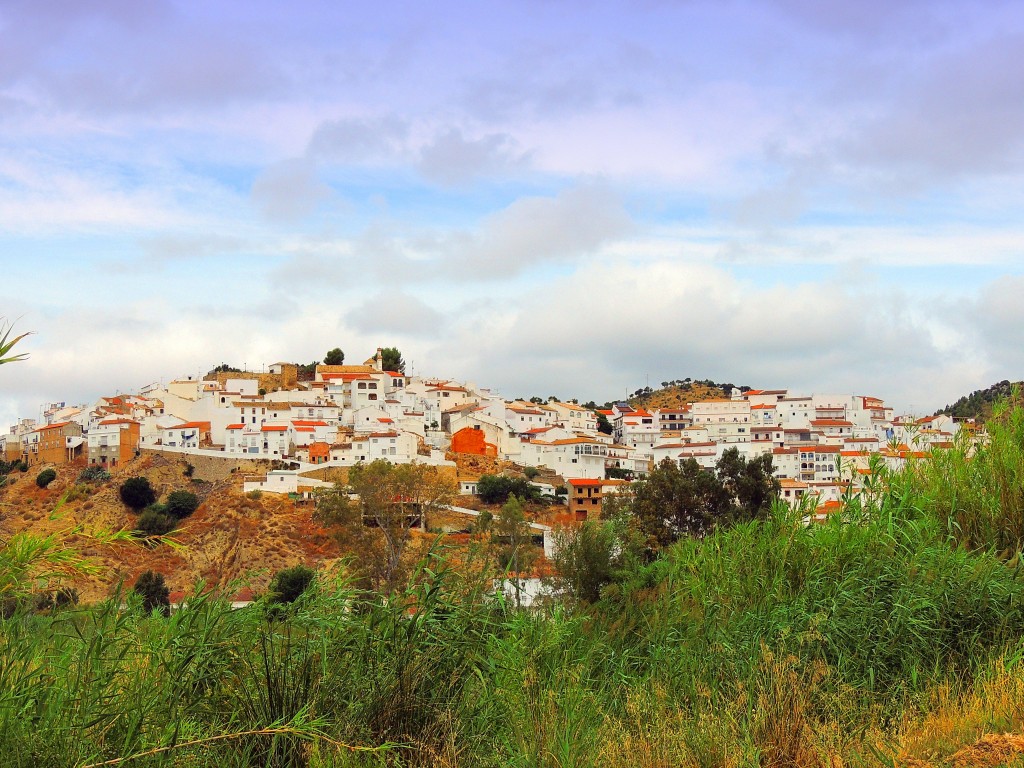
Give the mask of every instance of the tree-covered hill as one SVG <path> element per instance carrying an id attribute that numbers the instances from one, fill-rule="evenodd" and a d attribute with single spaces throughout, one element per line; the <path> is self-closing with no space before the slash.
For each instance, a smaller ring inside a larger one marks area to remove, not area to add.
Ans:
<path id="1" fill-rule="evenodd" d="M 985 421 L 992 415 L 993 405 L 1001 399 L 1010 399 L 1013 387 L 1021 387 L 1024 382 L 1011 382 L 1007 380 L 1003 380 L 984 389 L 978 390 L 960 398 L 951 405 L 937 411 L 935 415 L 944 414 L 959 418 L 972 418 L 981 421 Z"/>

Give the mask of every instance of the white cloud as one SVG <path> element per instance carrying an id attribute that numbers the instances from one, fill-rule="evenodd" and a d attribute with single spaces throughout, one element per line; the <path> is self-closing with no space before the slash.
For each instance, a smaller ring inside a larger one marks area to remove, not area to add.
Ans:
<path id="1" fill-rule="evenodd" d="M 266 169 L 253 184 L 252 191 L 253 201 L 264 216 L 273 221 L 280 222 L 295 222 L 313 213 L 321 203 L 331 198 L 333 193 L 330 187 L 317 178 L 314 165 L 306 159 L 292 159 L 280 162 Z"/>
<path id="2" fill-rule="evenodd" d="M 528 157 L 518 151 L 514 139 L 507 134 L 489 134 L 476 139 L 466 139 L 458 128 L 452 128 L 436 137 L 422 148 L 418 169 L 428 179 L 446 186 L 465 184 L 483 176 L 493 175 L 524 167 Z"/>
<path id="3" fill-rule="evenodd" d="M 379 293 L 370 297 L 345 313 L 344 320 L 347 326 L 364 334 L 389 333 L 412 337 L 428 337 L 435 338 L 445 330 L 446 319 L 443 314 L 413 295 L 398 291 Z"/>

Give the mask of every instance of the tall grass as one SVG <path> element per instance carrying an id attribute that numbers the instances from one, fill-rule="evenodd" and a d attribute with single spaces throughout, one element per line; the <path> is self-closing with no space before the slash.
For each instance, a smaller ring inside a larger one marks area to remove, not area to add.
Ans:
<path id="1" fill-rule="evenodd" d="M 928 460 L 919 460 L 896 479 L 902 493 L 925 514 L 938 520 L 958 543 L 971 548 L 995 548 L 1011 555 L 1024 546 L 1024 408 L 1001 402 L 996 404 L 993 417 L 986 426 L 986 438 L 977 445 L 963 431 L 951 449 L 937 452 Z"/>
<path id="2" fill-rule="evenodd" d="M 932 464 L 895 475 L 823 525 L 804 526 L 799 511 L 778 506 L 767 519 L 681 542 L 653 563 L 637 567 L 589 609 L 555 605 L 544 611 L 517 611 L 489 593 L 486 581 L 451 570 L 442 551 L 431 552 L 402 589 L 388 598 L 360 591 L 343 579 L 324 579 L 287 609 L 258 604 L 239 611 L 200 585 L 173 616 L 143 615 L 133 595 L 117 595 L 102 604 L 39 615 L 24 608 L 0 624 L 0 757 L 9 766 L 265 766 L 275 768 L 360 766 L 799 766 L 939 764 L 948 759 L 967 766 L 975 740 L 1012 760 L 1024 753 L 1024 740 L 991 735 L 1024 730 L 1024 578 L 1013 550 L 1016 480 L 1024 463 L 1024 420 L 1012 412 L 977 455 L 955 449 Z"/>

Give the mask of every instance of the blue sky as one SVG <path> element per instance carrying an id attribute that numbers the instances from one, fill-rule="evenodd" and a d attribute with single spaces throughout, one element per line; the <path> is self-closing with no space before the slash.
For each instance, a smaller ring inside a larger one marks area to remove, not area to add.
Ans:
<path id="1" fill-rule="evenodd" d="M 540 394 L 605 401 L 652 382 L 691 376 L 796 390 L 871 393 L 923 413 L 1000 379 L 1024 376 L 1024 9 L 1016 2 L 830 2 L 826 0 L 452 3 L 270 3 L 1 0 L 0 10 L 0 314 L 35 334 L 23 344 L 31 360 L 1 369 L 0 423 L 35 414 L 44 400 L 84 401 L 214 366 L 314 360 L 336 345 L 360 361 L 380 345 L 398 345 L 420 373 L 469 379 L 510 396 Z"/>

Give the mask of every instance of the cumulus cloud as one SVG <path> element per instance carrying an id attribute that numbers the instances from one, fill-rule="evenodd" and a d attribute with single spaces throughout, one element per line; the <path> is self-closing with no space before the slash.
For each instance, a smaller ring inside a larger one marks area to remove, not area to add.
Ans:
<path id="1" fill-rule="evenodd" d="M 198 235 L 176 234 L 166 234 L 144 239 L 140 243 L 145 261 L 150 266 L 166 266 L 182 261 L 205 259 L 230 254 L 236 254 L 247 247 L 248 243 L 243 238 L 214 233 Z"/>
<path id="2" fill-rule="evenodd" d="M 481 177 L 523 167 L 527 161 L 527 156 L 517 151 L 515 141 L 507 134 L 490 134 L 477 139 L 466 139 L 459 129 L 453 128 L 439 135 L 430 143 L 422 148 L 418 168 L 427 179 L 443 185 L 461 185 Z"/>
<path id="3" fill-rule="evenodd" d="M 332 161 L 363 162 L 403 152 L 409 131 L 408 121 L 393 115 L 372 118 L 345 118 L 322 122 L 310 138 L 307 153 L 311 157 Z"/>
<path id="4" fill-rule="evenodd" d="M 504 322 L 490 326 L 490 337 L 467 367 L 487 372 L 508 391 L 529 392 L 542 388 L 600 400 L 616 397 L 642 386 L 647 373 L 653 382 L 695 375 L 755 386 L 790 387 L 798 391 L 861 391 L 921 406 L 973 386 L 978 372 L 965 364 L 932 329 L 937 320 L 927 306 L 894 292 L 886 302 L 823 279 L 790 286 L 773 283 L 762 286 L 741 281 L 729 271 L 710 266 L 664 261 L 643 266 L 618 259 L 588 267 L 585 282 L 607 299 L 550 301 L 548 296 L 578 296 L 579 274 L 557 281 L 543 294 L 531 295 L 507 310 Z M 919 386 L 929 381 L 927 392 Z"/>
<path id="5" fill-rule="evenodd" d="M 553 197 L 531 197 L 518 200 L 500 212 L 486 219 L 477 233 L 451 236 L 440 241 L 443 270 L 451 274 L 487 278 L 506 277 L 544 263 L 572 263 L 587 254 L 593 254 L 607 243 L 630 232 L 632 222 L 621 201 L 613 191 L 603 185 L 585 185 L 568 189 Z"/>
<path id="6" fill-rule="evenodd" d="M 983 348 L 992 364 L 992 375 L 998 380 L 1005 378 L 1020 380 L 1024 365 L 1024 278 L 1018 275 L 1004 278 L 986 285 L 978 296 L 950 308 L 951 312 L 965 328 L 969 340 Z"/>
<path id="7" fill-rule="evenodd" d="M 602 184 L 584 184 L 548 197 L 524 197 L 483 219 L 477 229 L 423 229 L 402 235 L 397 224 L 394 232 L 387 222 L 376 223 L 350 242 L 326 244 L 294 253 L 271 277 L 308 285 L 308 274 L 321 274 L 334 285 L 383 281 L 388 284 L 408 284 L 414 282 L 459 284 L 469 282 L 504 280 L 546 265 L 570 265 L 592 255 L 632 230 L 633 222 L 616 193 Z"/>
<path id="8" fill-rule="evenodd" d="M 332 196 L 331 188 L 317 178 L 314 164 L 304 159 L 292 159 L 280 162 L 266 169 L 255 181 L 252 188 L 252 199 L 259 210 L 270 220 L 281 222 L 295 222 L 313 213 L 317 206 Z"/>
<path id="9" fill-rule="evenodd" d="M 443 331 L 446 323 L 445 316 L 415 296 L 402 292 L 397 291 L 378 293 L 346 312 L 343 318 L 346 325 L 367 335 L 377 333 L 391 333 L 415 337 L 434 337 Z"/>

